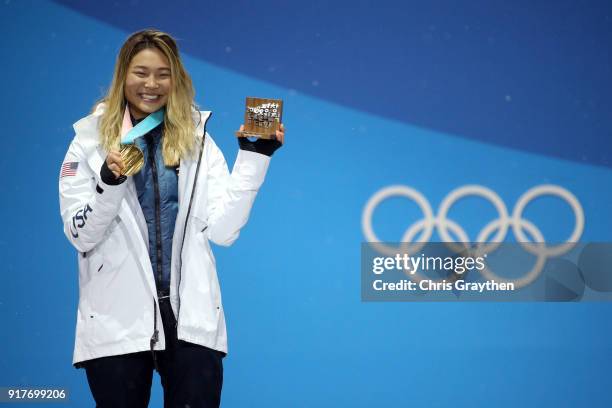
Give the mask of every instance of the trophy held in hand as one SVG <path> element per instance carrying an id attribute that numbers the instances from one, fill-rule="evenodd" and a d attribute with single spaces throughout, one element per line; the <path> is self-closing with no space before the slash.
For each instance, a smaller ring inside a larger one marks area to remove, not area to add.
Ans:
<path id="1" fill-rule="evenodd" d="M 236 132 L 236 136 L 241 137 L 254 137 L 262 139 L 276 139 L 276 130 L 280 130 L 280 125 L 282 122 L 282 108 L 283 104 L 282 100 L 251 97 L 246 97 L 246 104 L 244 124 L 244 129 Z"/>

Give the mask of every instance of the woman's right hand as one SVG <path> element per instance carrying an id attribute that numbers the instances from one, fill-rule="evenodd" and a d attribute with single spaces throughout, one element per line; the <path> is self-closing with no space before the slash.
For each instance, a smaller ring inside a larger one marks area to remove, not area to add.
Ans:
<path id="1" fill-rule="evenodd" d="M 106 158 L 106 162 L 108 169 L 112 171 L 116 178 L 120 177 L 124 169 L 124 164 L 119 150 L 111 149 Z"/>

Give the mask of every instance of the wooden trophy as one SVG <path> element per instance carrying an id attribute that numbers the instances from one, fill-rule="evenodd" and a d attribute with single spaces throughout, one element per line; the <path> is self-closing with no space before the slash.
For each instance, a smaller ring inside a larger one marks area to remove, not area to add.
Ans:
<path id="1" fill-rule="evenodd" d="M 244 130 L 235 132 L 237 137 L 254 137 L 264 139 L 276 139 L 276 130 L 280 129 L 280 125 L 282 121 L 282 110 L 283 102 L 279 99 L 271 99 L 251 97 L 247 97 L 244 122 Z"/>

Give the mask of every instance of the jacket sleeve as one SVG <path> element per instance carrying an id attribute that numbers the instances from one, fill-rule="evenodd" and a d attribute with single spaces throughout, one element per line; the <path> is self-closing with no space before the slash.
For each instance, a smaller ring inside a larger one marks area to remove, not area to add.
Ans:
<path id="1" fill-rule="evenodd" d="M 103 238 L 106 230 L 118 213 L 127 183 L 116 185 L 108 185 L 101 180 L 98 169 L 92 172 L 86 160 L 86 155 L 77 136 L 71 143 L 60 170 L 59 183 L 59 189 L 60 209 L 65 236 L 79 252 L 87 252 L 96 246 Z"/>
<path id="2" fill-rule="evenodd" d="M 257 192 L 264 180 L 270 160 L 270 156 L 240 149 L 231 174 L 229 173 L 227 164 L 221 151 L 207 133 L 208 143 L 205 143 L 208 167 L 207 233 L 208 239 L 219 245 L 229 246 L 238 238 L 240 230 L 247 222 Z"/>

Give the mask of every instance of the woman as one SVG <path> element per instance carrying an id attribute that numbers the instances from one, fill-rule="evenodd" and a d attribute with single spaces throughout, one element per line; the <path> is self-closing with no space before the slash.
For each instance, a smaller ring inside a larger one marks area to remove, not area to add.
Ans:
<path id="1" fill-rule="evenodd" d="M 94 109 L 93 113 L 77 122 L 74 127 L 76 133 L 62 165 L 59 182 L 60 206 L 66 236 L 79 252 L 79 300 L 73 365 L 85 368 L 91 391 L 98 407 L 147 407 L 149 399 L 153 372 L 157 368 L 164 387 L 164 407 L 219 407 L 223 372 L 222 359 L 227 352 L 226 328 L 215 264 L 209 241 L 227 246 L 232 244 L 247 221 L 255 196 L 264 179 L 271 155 L 284 141 L 284 130 L 277 131 L 277 140 L 259 140 L 255 143 L 239 137 L 239 152 L 231 175 L 221 152 L 205 129 L 210 113 L 195 110 L 192 82 L 181 61 L 175 41 L 167 34 L 154 30 L 146 30 L 131 35 L 121 48 L 108 94 Z M 120 141 L 134 134 L 141 135 L 133 141 L 143 153 L 144 165 L 138 173 L 126 177 L 126 164 L 119 150 Z"/>

